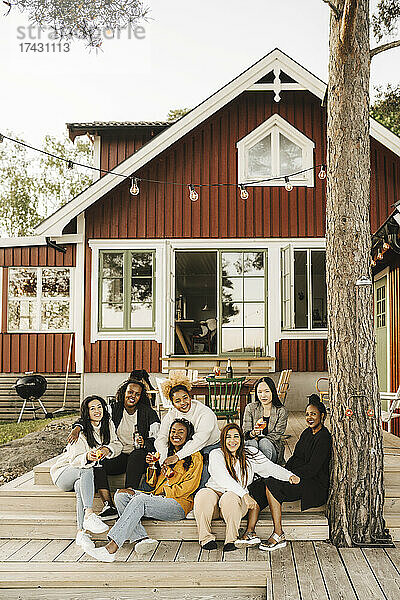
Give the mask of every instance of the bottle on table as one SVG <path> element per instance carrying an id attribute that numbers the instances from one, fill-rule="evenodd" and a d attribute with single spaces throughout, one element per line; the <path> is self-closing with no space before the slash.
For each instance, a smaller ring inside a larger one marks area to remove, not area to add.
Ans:
<path id="1" fill-rule="evenodd" d="M 231 359 L 228 359 L 227 363 L 226 372 L 226 377 L 231 379 L 232 377 L 233 379 L 233 371 L 231 363 Z"/>

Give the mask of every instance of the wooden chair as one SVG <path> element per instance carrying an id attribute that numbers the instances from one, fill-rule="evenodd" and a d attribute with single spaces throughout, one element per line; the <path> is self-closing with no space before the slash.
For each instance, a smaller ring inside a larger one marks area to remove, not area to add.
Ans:
<path id="1" fill-rule="evenodd" d="M 388 424 L 388 431 L 391 432 L 391 421 L 399 417 L 400 417 L 400 413 L 394 412 L 400 408 L 400 385 L 396 392 L 381 392 L 380 397 L 381 401 L 387 401 L 388 405 L 387 407 L 388 409 L 387 411 L 383 410 L 381 412 L 382 422 Z"/>
<path id="2" fill-rule="evenodd" d="M 326 406 L 328 412 L 329 414 L 330 407 L 329 382 L 329 378 L 325 377 L 321 377 L 319 378 L 318 378 L 315 385 L 317 392 L 320 397 L 321 402 Z M 322 382 L 326 382 L 327 383 L 322 383 Z"/>
<path id="3" fill-rule="evenodd" d="M 277 393 L 279 398 L 283 405 L 284 404 L 285 404 L 286 399 L 288 390 L 289 390 L 289 384 L 290 378 L 292 371 L 291 369 L 287 369 L 289 370 L 284 370 L 281 372 L 277 386 Z"/>
<path id="4" fill-rule="evenodd" d="M 205 403 L 213 410 L 217 417 L 217 419 L 225 419 L 229 422 L 233 422 L 234 420 L 239 418 L 239 405 L 241 390 L 243 384 L 246 378 L 244 377 L 228 379 L 224 378 L 207 377 L 206 380 L 208 384 L 208 396 Z"/>

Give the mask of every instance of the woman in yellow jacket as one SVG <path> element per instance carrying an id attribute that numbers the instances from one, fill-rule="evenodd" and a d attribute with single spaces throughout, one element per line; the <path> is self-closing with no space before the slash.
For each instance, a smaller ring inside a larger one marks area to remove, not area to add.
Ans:
<path id="1" fill-rule="evenodd" d="M 149 538 L 141 522 L 142 517 L 150 517 L 158 520 L 173 521 L 183 520 L 193 507 L 193 495 L 199 486 L 203 465 L 203 458 L 199 451 L 194 454 L 178 461 L 173 466 L 173 470 L 168 466 L 148 468 L 147 473 L 147 482 L 153 490 L 149 493 L 128 489 L 119 490 L 115 495 L 115 502 L 120 518 L 108 533 L 109 543 L 102 547 L 85 551 L 98 560 L 106 562 L 114 562 L 117 549 L 128 539 L 135 543 L 135 550 L 138 555 L 146 554 L 154 550 L 158 543 L 157 540 Z M 193 425 L 185 419 L 176 419 L 171 425 L 169 433 L 168 455 L 172 455 L 179 451 L 192 437 L 194 433 Z M 147 460 L 149 464 L 153 463 L 153 455 L 148 455 Z"/>

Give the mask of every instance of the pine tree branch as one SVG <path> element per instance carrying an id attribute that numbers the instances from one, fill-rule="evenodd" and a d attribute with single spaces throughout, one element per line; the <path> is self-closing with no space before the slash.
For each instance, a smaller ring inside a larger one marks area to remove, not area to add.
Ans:
<path id="1" fill-rule="evenodd" d="M 334 0 L 323 0 L 323 2 L 327 3 L 331 9 L 337 19 L 339 19 L 341 15 L 341 12 L 333 1 Z"/>
<path id="2" fill-rule="evenodd" d="M 341 18 L 340 35 L 340 40 L 344 48 L 348 49 L 351 45 L 351 43 L 354 37 L 356 18 L 359 0 L 345 0 L 345 4 L 343 10 Z"/>
<path id="3" fill-rule="evenodd" d="M 376 55 L 387 50 L 400 46 L 400 40 L 395 40 L 397 41 L 390 42 L 371 49 L 370 53 L 370 57 L 371 59 Z"/>

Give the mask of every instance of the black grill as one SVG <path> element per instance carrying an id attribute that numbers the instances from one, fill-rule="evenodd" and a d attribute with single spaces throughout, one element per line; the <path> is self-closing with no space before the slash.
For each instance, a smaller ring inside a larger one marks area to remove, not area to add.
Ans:
<path id="1" fill-rule="evenodd" d="M 47 389 L 47 381 L 43 376 L 31 373 L 20 377 L 14 385 L 17 394 L 23 399 L 23 403 L 17 422 L 20 423 L 23 414 L 25 410 L 32 411 L 35 419 L 36 417 L 36 410 L 42 409 L 46 418 L 51 418 L 52 414 L 47 411 L 40 399 Z M 27 401 L 31 402 L 32 407 L 27 407 Z M 35 401 L 39 403 L 39 407 L 35 407 Z"/>

